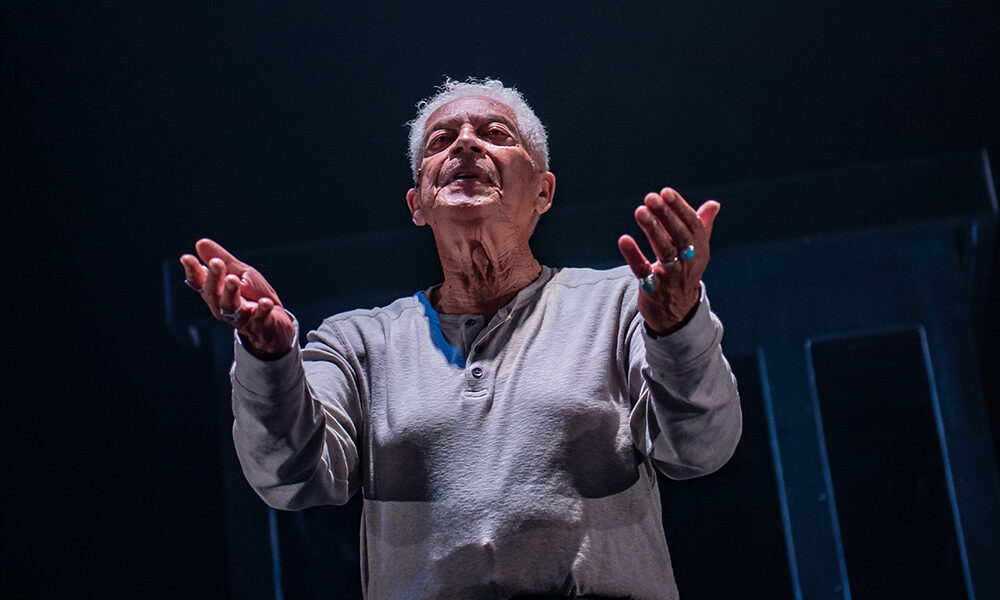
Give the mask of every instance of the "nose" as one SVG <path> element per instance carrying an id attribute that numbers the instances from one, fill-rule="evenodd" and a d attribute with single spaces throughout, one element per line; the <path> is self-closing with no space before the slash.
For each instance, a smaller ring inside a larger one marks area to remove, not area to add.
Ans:
<path id="1" fill-rule="evenodd" d="M 465 124 L 459 131 L 455 141 L 453 143 L 450 155 L 455 156 L 468 152 L 477 153 L 483 153 L 483 148 L 481 142 L 471 124 Z"/>

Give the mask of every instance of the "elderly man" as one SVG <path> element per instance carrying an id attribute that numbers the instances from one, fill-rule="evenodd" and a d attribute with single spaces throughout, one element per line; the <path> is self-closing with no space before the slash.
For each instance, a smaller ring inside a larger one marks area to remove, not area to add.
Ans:
<path id="1" fill-rule="evenodd" d="M 742 428 L 736 384 L 720 349 L 721 325 L 711 312 L 700 280 L 709 258 L 709 236 L 719 204 L 707 201 L 696 212 L 672 188 L 648 194 L 634 213 L 657 258 L 651 263 L 629 235 L 617 242 L 628 265 L 607 271 L 548 268 L 535 260 L 528 242 L 539 216 L 550 208 L 555 190 L 544 128 L 518 92 L 494 80 L 445 83 L 434 97 L 420 104 L 410 137 L 415 186 L 405 194 L 414 224 L 432 228 L 445 281 L 387 306 L 331 316 L 298 348 L 296 323 L 263 277 L 210 240 L 199 240 L 196 254 L 181 257 L 189 284 L 201 294 L 215 316 L 238 331 L 232 375 L 235 444 L 248 481 L 268 504 L 282 510 L 345 502 L 360 489 L 364 495 L 361 574 L 368 599 L 559 597 L 663 599 L 678 597 L 664 535 L 654 467 L 673 479 L 689 478 L 718 470 L 732 455 Z"/>

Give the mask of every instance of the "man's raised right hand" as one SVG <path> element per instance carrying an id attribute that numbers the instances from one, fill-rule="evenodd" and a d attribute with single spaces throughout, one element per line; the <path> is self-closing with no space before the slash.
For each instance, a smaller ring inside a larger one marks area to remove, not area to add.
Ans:
<path id="1" fill-rule="evenodd" d="M 289 314 L 285 311 L 275 291 L 261 274 L 254 268 L 238 260 L 220 245 L 210 239 L 204 238 L 195 243 L 197 257 L 191 254 L 184 254 L 180 258 L 188 285 L 200 294 L 215 318 L 235 328 L 239 333 L 248 351 L 261 359 L 275 359 L 284 355 L 297 343 L 294 324 Z"/>

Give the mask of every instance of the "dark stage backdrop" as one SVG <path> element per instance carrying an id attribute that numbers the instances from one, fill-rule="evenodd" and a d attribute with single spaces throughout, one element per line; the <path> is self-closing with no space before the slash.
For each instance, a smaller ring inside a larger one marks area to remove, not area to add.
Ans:
<path id="1" fill-rule="evenodd" d="M 824 6 L 790 1 L 753 3 L 511 3 L 479 6 L 429 2 L 396 7 L 338 3 L 180 2 L 17 3 L 4 6 L 0 29 L 3 110 L 3 332 L 11 386 L 4 396 L 9 483 L 5 514 L 4 596 L 26 589 L 33 598 L 69 593 L 113 597 L 225 597 L 231 593 L 221 452 L 232 443 L 220 419 L 211 358 L 176 342 L 165 326 L 161 261 L 189 250 L 196 239 L 207 235 L 238 251 L 370 233 L 365 250 L 378 277 L 400 266 L 379 264 L 386 251 L 376 232 L 407 226 L 404 196 L 409 183 L 403 123 L 443 76 L 491 75 L 521 88 L 550 130 L 553 168 L 559 178 L 552 224 L 591 204 L 621 206 L 626 215 L 647 191 L 669 184 L 683 191 L 766 180 L 821 170 L 988 149 L 996 160 L 1000 137 L 1000 7 L 994 2 L 850 2 Z M 718 223 L 733 246 L 793 232 L 802 206 L 789 203 L 728 220 L 725 204 Z M 901 204 L 845 195 L 827 199 L 832 222 L 847 214 L 858 226 L 885 224 Z M 976 341 L 993 423 L 997 419 L 997 341 L 985 334 Z M 994 308 L 998 297 L 995 268 L 986 294 Z M 995 311 L 986 309 L 982 328 L 996 327 Z M 919 201 L 930 205 L 951 202 L 944 196 Z"/>

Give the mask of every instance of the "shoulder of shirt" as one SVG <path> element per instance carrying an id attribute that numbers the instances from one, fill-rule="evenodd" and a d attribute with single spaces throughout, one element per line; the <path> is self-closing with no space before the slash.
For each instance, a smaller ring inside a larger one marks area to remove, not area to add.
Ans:
<path id="1" fill-rule="evenodd" d="M 554 274 L 549 284 L 572 288 L 594 286 L 621 287 L 626 286 L 635 288 L 636 278 L 627 265 L 607 269 L 578 268 L 572 267 L 554 269 Z"/>
<path id="2" fill-rule="evenodd" d="M 552 268 L 553 275 L 546 286 L 557 286 L 565 288 L 588 288 L 597 287 L 635 289 L 636 279 L 627 265 L 607 269 L 598 269 L 574 267 Z M 424 306 L 415 294 L 400 298 L 385 306 L 366 309 L 353 309 L 324 318 L 323 326 L 344 326 L 352 323 L 357 326 L 362 326 L 366 322 L 379 321 L 377 322 L 393 321 L 409 316 L 425 317 Z"/>
<path id="3" fill-rule="evenodd" d="M 323 325 L 343 325 L 349 323 L 361 324 L 367 321 L 393 321 L 405 316 L 411 311 L 418 311 L 420 315 L 424 316 L 424 308 L 415 294 L 400 298 L 385 306 L 366 309 L 356 309 L 347 311 L 330 316 L 324 319 Z"/>

